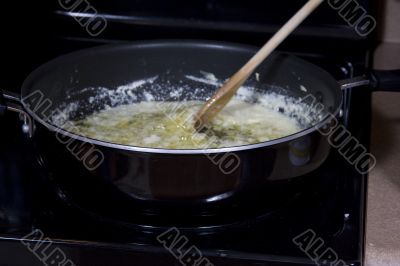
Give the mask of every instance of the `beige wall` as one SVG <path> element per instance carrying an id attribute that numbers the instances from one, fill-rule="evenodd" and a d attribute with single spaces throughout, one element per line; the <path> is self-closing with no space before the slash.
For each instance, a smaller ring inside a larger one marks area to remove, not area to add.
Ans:
<path id="1" fill-rule="evenodd" d="M 382 5 L 381 16 L 382 16 L 379 20 L 379 28 L 381 33 L 381 37 L 382 41 L 387 42 L 396 43 L 400 43 L 400 0 L 377 0 L 383 2 Z"/>

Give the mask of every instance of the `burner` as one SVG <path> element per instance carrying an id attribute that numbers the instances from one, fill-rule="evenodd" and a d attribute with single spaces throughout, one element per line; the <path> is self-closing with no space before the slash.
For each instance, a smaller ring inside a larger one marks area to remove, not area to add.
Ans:
<path id="1" fill-rule="evenodd" d="M 205 233 L 238 227 L 255 221 L 267 219 L 272 215 L 276 215 L 280 210 L 301 204 L 306 194 L 311 194 L 316 188 L 311 184 L 320 182 L 317 177 L 310 176 L 306 179 L 300 178 L 288 181 L 278 181 L 274 184 L 269 184 L 268 188 L 258 188 L 261 190 L 247 193 L 247 197 L 238 197 L 214 204 L 210 203 L 200 203 L 196 205 L 186 205 L 172 203 L 161 205 L 137 202 L 133 205 L 126 205 L 127 197 L 119 201 L 107 199 L 103 201 L 90 202 L 89 198 L 71 194 L 66 190 L 61 189 L 53 180 L 49 193 L 53 190 L 53 194 L 62 206 L 68 207 L 69 211 L 78 213 L 83 217 L 111 225 L 140 229 L 152 230 L 156 232 L 161 230 L 165 230 L 171 227 L 177 227 L 183 231 Z M 54 209 L 54 219 L 65 220 L 65 210 L 57 211 L 58 207 L 54 207 L 53 203 L 47 208 Z M 84 190 L 88 189 L 83 181 L 79 186 Z M 315 202 L 323 200 L 320 195 L 316 195 Z M 42 220 L 49 220 L 46 213 Z M 92 187 L 92 193 L 97 193 Z M 323 184 L 328 185 L 326 179 Z M 255 197 L 249 198 L 249 194 Z M 48 177 L 43 179 L 50 180 Z M 77 184 L 68 184 L 72 186 Z M 90 186 L 91 182 L 86 185 Z"/>

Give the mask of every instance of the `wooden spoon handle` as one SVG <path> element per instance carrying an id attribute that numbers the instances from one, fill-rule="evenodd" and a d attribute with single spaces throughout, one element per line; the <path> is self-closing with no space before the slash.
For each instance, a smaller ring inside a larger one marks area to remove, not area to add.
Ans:
<path id="1" fill-rule="evenodd" d="M 241 68 L 246 73 L 252 72 L 287 38 L 321 3 L 325 0 L 309 0 L 281 29 Z"/>
<path id="2" fill-rule="evenodd" d="M 254 71 L 286 38 L 325 0 L 310 0 L 273 36 L 238 72 L 237 72 L 219 89 L 215 93 L 207 102 L 197 114 L 196 116 L 195 127 L 198 130 L 202 129 L 206 124 L 222 110 L 235 94 L 237 91 Z"/>

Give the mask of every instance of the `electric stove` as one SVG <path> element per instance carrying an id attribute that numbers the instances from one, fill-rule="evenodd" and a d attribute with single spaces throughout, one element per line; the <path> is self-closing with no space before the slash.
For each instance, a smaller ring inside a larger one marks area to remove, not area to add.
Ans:
<path id="1" fill-rule="evenodd" d="M 288 196 L 276 201 L 265 195 L 222 206 L 217 211 L 201 212 L 195 214 L 176 211 L 173 216 L 146 209 L 126 210 L 129 222 L 105 216 L 89 208 L 58 187 L 37 157 L 36 146 L 21 132 L 21 123 L 13 113 L 0 118 L 0 265 L 195 265 L 194 260 L 182 255 L 187 249 L 198 258 L 204 258 L 197 265 L 312 265 L 331 265 L 330 260 L 324 261 L 331 250 L 344 265 L 363 265 L 365 212 L 367 176 L 359 173 L 334 148 L 324 164 L 299 182 L 295 179 L 288 182 L 285 190 L 276 192 Z M 89 2 L 108 20 L 107 28 L 97 37 L 88 36 L 76 21 L 76 17 L 84 17 L 84 12 L 73 14 L 54 3 L 44 7 L 31 6 L 27 18 L 40 17 L 37 22 L 41 27 L 39 44 L 35 53 L 26 57 L 26 62 L 21 62 L 19 75 L 1 77 L 2 84 L 15 91 L 25 75 L 44 61 L 63 53 L 100 44 L 171 37 L 221 40 L 260 45 L 274 32 L 284 17 L 294 12 L 302 3 L 283 1 L 279 4 L 268 1 L 250 1 L 254 8 L 244 8 L 242 1 L 207 0 L 184 4 L 180 1 L 94 1 Z M 362 74 L 368 66 L 369 40 L 356 35 L 326 4 L 282 46 L 281 50 L 295 54 L 324 68 L 339 80 Z M 347 90 L 341 121 L 360 142 L 368 148 L 370 129 L 370 92 L 368 86 Z M 317 241 L 307 253 L 297 243 L 309 241 L 310 234 Z M 7 63 L 16 52 L 10 45 L 11 53 L 4 54 Z M 167 244 L 178 235 L 175 247 Z M 98 204 L 108 205 L 106 199 Z M 360 1 L 368 8 L 368 1 Z M 323 253 L 323 258 L 315 259 Z"/>

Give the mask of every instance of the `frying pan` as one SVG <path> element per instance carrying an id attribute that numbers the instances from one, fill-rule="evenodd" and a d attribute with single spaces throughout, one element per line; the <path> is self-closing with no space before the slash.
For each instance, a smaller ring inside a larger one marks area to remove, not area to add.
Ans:
<path id="1" fill-rule="evenodd" d="M 331 114 L 298 133 L 271 141 L 235 147 L 226 147 L 218 149 L 180 150 L 159 149 L 121 145 L 88 138 L 65 130 L 49 120 L 50 115 L 72 104 L 75 108 L 68 119 L 78 119 L 113 104 L 110 98 L 105 96 L 98 101 L 92 101 L 103 88 L 115 93 L 121 85 L 147 78 L 158 77 L 155 81 L 135 88 L 135 97 L 123 99 L 118 103 L 137 102 L 144 100 L 144 90 L 152 91 L 156 101 L 203 100 L 212 95 L 217 86 L 198 82 L 186 77 L 199 75 L 200 71 L 210 72 L 222 80 L 227 78 L 256 52 L 256 47 L 219 42 L 170 40 L 138 42 L 128 44 L 97 47 L 72 53 L 55 59 L 38 68 L 25 80 L 20 95 L 5 92 L 1 99 L 0 112 L 7 110 L 19 112 L 24 120 L 24 128 L 37 146 L 40 162 L 50 174 L 51 178 L 67 191 L 79 198 L 89 198 L 94 205 L 97 199 L 106 199 L 111 206 L 117 202 L 151 204 L 155 203 L 168 204 L 210 204 L 223 201 L 253 191 L 267 189 L 283 181 L 303 176 L 319 167 L 328 156 L 330 148 L 326 135 L 318 132 L 330 123 L 332 118 L 339 116 L 343 100 L 342 89 L 370 84 L 371 90 L 400 90 L 399 72 L 366 73 L 365 77 L 358 78 L 345 82 L 339 82 L 322 69 L 292 55 L 275 53 L 255 71 L 261 75 L 259 79 L 253 77 L 244 85 L 256 87 L 259 92 L 275 93 L 298 99 L 311 95 Z M 173 97 L 167 89 L 172 87 L 183 87 L 183 92 L 179 99 Z M 195 88 L 202 93 L 192 93 Z"/>

